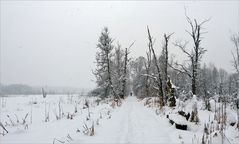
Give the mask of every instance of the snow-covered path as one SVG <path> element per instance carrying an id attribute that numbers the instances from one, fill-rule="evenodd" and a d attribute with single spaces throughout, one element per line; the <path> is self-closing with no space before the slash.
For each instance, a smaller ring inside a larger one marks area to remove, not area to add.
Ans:
<path id="1" fill-rule="evenodd" d="M 162 118 L 151 111 L 145 107 L 137 101 L 136 97 L 128 97 L 123 103 L 121 107 L 113 114 L 112 119 L 103 122 L 101 126 L 96 128 L 96 134 L 92 137 L 84 140 L 80 140 L 81 142 L 86 143 L 165 143 L 172 143 L 170 136 L 170 129 L 168 121 L 164 118 Z"/>

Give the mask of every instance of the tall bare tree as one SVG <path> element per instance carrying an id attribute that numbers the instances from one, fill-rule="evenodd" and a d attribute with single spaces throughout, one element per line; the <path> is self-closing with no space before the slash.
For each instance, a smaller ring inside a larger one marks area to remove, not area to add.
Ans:
<path id="1" fill-rule="evenodd" d="M 154 50 L 153 45 L 153 39 L 150 33 L 150 31 L 148 27 L 147 28 L 148 36 L 149 44 L 149 48 L 150 48 L 152 52 L 155 65 L 157 73 L 156 79 L 155 81 L 157 85 L 158 97 L 159 95 L 160 101 L 160 105 L 161 107 L 165 105 L 164 100 L 164 96 L 163 85 L 161 73 L 160 68 L 157 57 Z"/>
<path id="2" fill-rule="evenodd" d="M 233 64 L 234 68 L 238 74 L 239 76 L 239 36 L 238 36 L 234 34 L 231 38 L 232 41 L 235 47 L 235 52 L 232 52 L 233 60 Z"/>
<path id="3" fill-rule="evenodd" d="M 129 60 L 128 56 L 130 52 L 129 53 L 129 49 L 133 46 L 134 42 L 127 48 L 125 48 L 124 64 L 123 73 L 122 86 L 121 95 L 120 93 L 121 98 L 125 98 L 124 97 L 126 94 L 126 86 L 127 76 L 128 64 Z"/>
<path id="4" fill-rule="evenodd" d="M 168 62 L 169 64 L 168 59 L 168 52 L 169 54 L 168 50 L 168 46 L 170 38 L 173 34 L 172 32 L 171 34 L 167 35 L 168 34 L 164 34 L 164 41 L 162 53 L 163 63 L 163 72 L 164 70 L 163 77 L 164 77 L 163 81 L 163 85 L 165 96 L 165 101 L 166 103 L 168 98 L 167 93 L 167 89 L 168 73 Z"/>
<path id="5" fill-rule="evenodd" d="M 147 57 L 146 61 L 144 61 L 145 68 L 146 74 L 145 76 L 144 74 L 145 78 L 145 88 L 146 96 L 149 96 L 150 94 L 150 71 L 152 59 L 151 57 L 152 57 L 150 45 L 148 43 L 148 50 L 149 48 L 148 52 L 146 52 Z"/>
<path id="6" fill-rule="evenodd" d="M 233 53 L 232 51 L 233 61 L 233 65 L 237 73 L 237 81 L 239 81 L 239 35 L 233 35 L 231 38 L 232 41 L 235 47 L 235 52 Z M 237 120 L 238 119 L 237 127 L 239 130 L 239 110 L 238 112 L 239 106 L 239 91 L 238 89 L 237 95 L 237 99 L 236 103 L 237 107 L 237 118 L 238 116 Z"/>
<path id="7" fill-rule="evenodd" d="M 191 28 L 191 30 L 187 30 L 185 31 L 189 34 L 193 41 L 193 47 L 191 51 L 186 49 L 188 42 L 183 43 L 181 42 L 175 42 L 174 45 L 180 48 L 184 54 L 186 54 L 190 61 L 189 65 L 190 67 L 190 69 L 181 64 L 177 63 L 175 64 L 181 69 L 174 68 L 174 69 L 186 74 L 191 78 L 191 90 L 193 95 L 196 95 L 197 93 L 197 84 L 198 74 L 198 70 L 200 66 L 200 61 L 203 55 L 206 51 L 201 45 L 202 38 L 202 34 L 206 33 L 202 31 L 203 27 L 202 28 L 203 24 L 204 24 L 209 21 L 209 19 L 205 20 L 200 23 L 196 20 L 197 19 L 192 20 L 186 15 L 187 22 L 188 22 Z"/>

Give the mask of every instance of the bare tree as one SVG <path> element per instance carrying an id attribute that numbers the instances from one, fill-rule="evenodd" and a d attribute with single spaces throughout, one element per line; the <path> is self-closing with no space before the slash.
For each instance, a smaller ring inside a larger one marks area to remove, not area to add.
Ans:
<path id="1" fill-rule="evenodd" d="M 235 35 L 234 34 L 231 38 L 232 41 L 235 47 L 235 52 L 232 52 L 233 60 L 233 65 L 235 69 L 239 76 L 239 36 Z"/>
<path id="2" fill-rule="evenodd" d="M 157 86 L 158 95 L 160 98 L 160 105 L 161 107 L 165 105 L 164 100 L 164 96 L 163 85 L 161 73 L 160 68 L 158 62 L 158 60 L 153 47 L 153 43 L 149 28 L 147 26 L 148 38 L 149 42 L 149 46 L 152 52 L 154 60 L 157 73 L 156 80 L 155 79 Z"/>
<path id="3" fill-rule="evenodd" d="M 147 58 L 148 59 L 144 62 L 146 74 L 145 77 L 146 81 L 145 79 L 145 86 L 146 96 L 149 96 L 149 91 L 150 91 L 149 87 L 150 89 L 150 75 L 151 61 L 152 61 L 151 58 L 152 60 L 151 55 L 152 57 L 150 45 L 148 43 L 148 47 L 149 51 L 147 53 L 146 51 Z"/>
<path id="4" fill-rule="evenodd" d="M 172 32 L 171 34 L 167 35 L 168 34 L 164 34 L 164 42 L 162 54 L 163 62 L 164 75 L 162 76 L 164 76 L 163 83 L 164 90 L 165 96 L 165 101 L 166 103 L 168 98 L 167 93 L 167 89 L 168 73 L 168 46 L 170 38 L 173 34 Z"/>
<path id="5" fill-rule="evenodd" d="M 184 65 L 176 63 L 176 65 L 180 67 L 180 69 L 174 68 L 176 70 L 186 74 L 191 78 L 191 86 L 192 94 L 196 95 L 197 93 L 197 86 L 198 70 L 200 66 L 200 61 L 203 55 L 206 51 L 201 45 L 202 38 L 202 34 L 206 33 L 202 31 L 202 25 L 209 21 L 209 19 L 205 20 L 200 23 L 198 23 L 198 21 L 196 19 L 192 20 L 186 15 L 187 22 L 188 22 L 191 28 L 191 30 L 190 31 L 186 30 L 187 33 L 189 34 L 193 41 L 193 48 L 190 53 L 190 51 L 186 49 L 188 42 L 183 43 L 181 42 L 175 42 L 174 45 L 180 48 L 184 54 L 186 54 L 190 61 L 190 69 L 186 68 Z"/>
<path id="6" fill-rule="evenodd" d="M 231 38 L 232 41 L 235 47 L 235 53 L 232 52 L 233 60 L 233 65 L 237 73 L 237 78 L 238 76 L 237 80 L 239 80 L 239 35 L 233 35 Z M 238 112 L 239 106 L 239 91 L 238 89 L 237 96 L 236 104 L 237 106 L 237 114 L 238 120 L 237 127 L 239 130 L 239 110 Z"/>
<path id="7" fill-rule="evenodd" d="M 125 48 L 125 52 L 124 63 L 123 76 L 122 85 L 121 98 L 125 98 L 124 97 L 126 93 L 126 86 L 127 76 L 126 78 L 127 74 L 127 70 L 129 58 L 128 57 L 129 53 L 129 49 L 133 46 L 134 42 L 128 47 L 130 48 Z"/>
<path id="8" fill-rule="evenodd" d="M 144 95 L 145 90 L 145 86 L 146 80 L 144 76 L 143 76 L 145 73 L 145 66 L 144 68 L 145 62 L 148 60 L 142 56 L 141 56 L 137 58 L 136 59 L 131 61 L 130 64 L 131 73 L 132 81 L 132 89 L 134 93 L 137 97 L 145 97 L 145 93 Z"/>

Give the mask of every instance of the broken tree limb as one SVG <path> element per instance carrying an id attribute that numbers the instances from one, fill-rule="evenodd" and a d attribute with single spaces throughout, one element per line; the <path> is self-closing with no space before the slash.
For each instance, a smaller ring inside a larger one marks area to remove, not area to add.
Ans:
<path id="1" fill-rule="evenodd" d="M 4 126 L 1 121 L 0 124 L 0 125 L 7 134 L 8 132 L 8 131 Z"/>
<path id="2" fill-rule="evenodd" d="M 66 143 L 63 141 L 59 140 L 55 138 L 54 137 L 53 144 L 55 144 L 55 141 L 62 143 Z"/>
<path id="3" fill-rule="evenodd" d="M 24 118 L 25 119 L 21 119 L 23 120 L 22 124 L 25 124 L 26 122 L 26 118 L 28 117 L 28 113 L 27 113 Z"/>

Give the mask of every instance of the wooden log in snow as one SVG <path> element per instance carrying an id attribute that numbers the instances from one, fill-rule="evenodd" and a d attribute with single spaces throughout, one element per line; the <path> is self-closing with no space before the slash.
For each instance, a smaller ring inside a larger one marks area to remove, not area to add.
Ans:
<path id="1" fill-rule="evenodd" d="M 168 116 L 167 114 L 167 119 L 168 117 L 169 121 L 172 125 L 175 124 L 176 129 L 187 130 L 187 122 L 186 118 L 178 114 L 169 114 Z"/>

